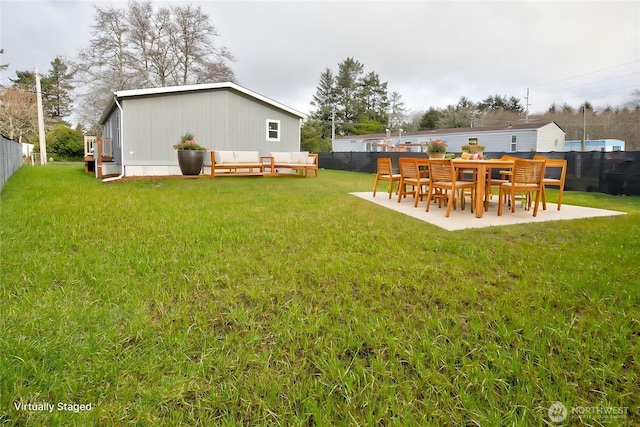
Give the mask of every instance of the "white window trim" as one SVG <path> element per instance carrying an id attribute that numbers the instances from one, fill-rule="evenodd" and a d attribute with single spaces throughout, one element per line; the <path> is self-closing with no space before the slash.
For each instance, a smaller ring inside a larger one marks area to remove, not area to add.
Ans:
<path id="1" fill-rule="evenodd" d="M 266 139 L 267 141 L 278 142 L 280 141 L 281 129 L 281 125 L 280 120 L 268 119 L 266 119 Z M 270 137 L 270 130 L 271 132 L 270 125 L 272 123 L 276 123 L 277 125 L 277 137 L 274 138 Z"/>
<path id="2" fill-rule="evenodd" d="M 517 135 L 511 135 L 510 147 L 510 151 L 512 152 L 516 152 L 517 150 Z M 515 142 L 514 140 L 515 138 Z"/>

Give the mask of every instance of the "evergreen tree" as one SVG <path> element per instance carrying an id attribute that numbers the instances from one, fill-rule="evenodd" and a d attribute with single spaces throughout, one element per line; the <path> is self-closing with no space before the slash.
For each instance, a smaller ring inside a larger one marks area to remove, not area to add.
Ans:
<path id="1" fill-rule="evenodd" d="M 348 58 L 338 64 L 338 73 L 334 76 L 333 72 L 328 68 L 321 74 L 319 85 L 311 102 L 317 109 L 311 116 L 322 123 L 323 137 L 329 137 L 334 123 L 336 134 L 346 134 L 354 132 L 354 126 L 360 121 L 359 132 L 363 129 L 362 123 L 376 122 L 374 127 L 384 129 L 389 124 L 389 111 L 390 103 L 387 88 L 387 82 L 381 82 L 377 73 L 370 72 L 363 76 L 364 70 L 364 65 L 352 58 Z M 395 113 L 401 118 L 403 107 L 400 101 L 400 95 L 396 93 Z"/>
<path id="2" fill-rule="evenodd" d="M 321 124 L 322 131 L 321 138 L 331 138 L 333 114 L 336 108 L 335 87 L 335 79 L 331 70 L 328 68 L 322 73 L 321 73 L 319 85 L 311 103 L 311 104 L 319 108 L 310 116 Z"/>
<path id="3" fill-rule="evenodd" d="M 369 72 L 359 83 L 359 91 L 358 95 L 361 100 L 360 103 L 362 105 L 364 117 L 379 123 L 384 127 L 388 125 L 388 112 L 389 102 L 387 92 L 387 82 L 381 83 L 378 74 L 374 72 Z"/>
<path id="4" fill-rule="evenodd" d="M 67 64 L 58 56 L 51 63 L 52 68 L 46 76 L 42 80 L 42 85 L 46 90 L 43 89 L 43 106 L 47 115 L 57 121 L 62 121 L 62 119 L 71 115 L 72 105 L 71 93 L 73 89 L 72 83 L 73 73 L 69 72 Z"/>
<path id="5" fill-rule="evenodd" d="M 579 110 L 581 111 L 586 110 L 592 112 L 594 111 L 594 107 L 593 106 L 590 102 L 585 100 L 583 104 L 580 105 Z"/>
<path id="6" fill-rule="evenodd" d="M 349 133 L 351 129 L 363 111 L 363 107 L 359 95 L 360 88 L 359 83 L 360 78 L 363 72 L 363 65 L 352 57 L 347 59 L 338 64 L 339 70 L 336 79 L 336 100 L 338 108 L 336 112 L 337 122 L 340 127 L 340 133 Z"/>
<path id="7" fill-rule="evenodd" d="M 351 130 L 353 134 L 358 135 L 363 135 L 381 133 L 385 133 L 385 126 L 379 122 L 375 120 L 362 116 L 353 126 Z"/>
<path id="8" fill-rule="evenodd" d="M 520 99 L 511 96 L 508 100 L 506 96 L 494 95 L 496 96 L 489 96 L 478 104 L 478 108 L 482 111 L 493 110 L 503 110 L 518 113 L 524 112 L 524 108 L 520 103 Z"/>
<path id="9" fill-rule="evenodd" d="M 73 90 L 72 80 L 74 75 L 68 71 L 68 66 L 60 57 L 56 57 L 51 63 L 51 69 L 45 74 L 41 76 L 41 89 L 44 115 L 47 121 L 57 123 L 70 116 L 72 111 L 72 101 L 71 94 Z M 36 92 L 35 71 L 24 70 L 26 71 L 16 71 L 16 78 L 11 80 L 14 86 L 23 88 L 34 93 Z"/>
<path id="10" fill-rule="evenodd" d="M 301 148 L 306 151 L 313 152 L 326 152 L 331 151 L 332 147 L 331 139 L 329 137 L 323 136 L 323 124 L 320 120 L 306 120 L 301 127 Z"/>
<path id="11" fill-rule="evenodd" d="M 437 128 L 439 122 L 442 117 L 442 113 L 433 107 L 430 107 L 428 111 L 424 113 L 420 122 L 419 126 L 419 130 L 432 130 Z"/>
<path id="12" fill-rule="evenodd" d="M 506 110 L 509 111 L 517 113 L 524 113 L 525 109 L 521 104 L 519 99 L 512 96 L 511 96 L 507 102 L 506 105 Z"/>
<path id="13" fill-rule="evenodd" d="M 23 71 L 16 70 L 16 78 L 10 79 L 14 87 L 20 87 L 24 89 L 35 93 L 36 91 L 35 75 L 34 71 L 27 70 Z"/>

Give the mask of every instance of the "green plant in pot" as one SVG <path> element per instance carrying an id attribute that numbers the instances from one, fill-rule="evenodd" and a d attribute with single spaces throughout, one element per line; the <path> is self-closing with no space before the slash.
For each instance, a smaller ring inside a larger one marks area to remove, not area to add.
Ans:
<path id="1" fill-rule="evenodd" d="M 178 152 L 178 162 L 183 175 L 199 175 L 202 169 L 204 162 L 204 156 L 207 149 L 201 146 L 196 142 L 193 134 L 188 132 L 181 136 L 181 142 L 172 146 Z"/>
<path id="2" fill-rule="evenodd" d="M 426 147 L 429 158 L 444 158 L 447 150 L 447 145 L 446 141 L 441 140 L 437 139 L 438 140 L 432 140 L 428 141 Z"/>

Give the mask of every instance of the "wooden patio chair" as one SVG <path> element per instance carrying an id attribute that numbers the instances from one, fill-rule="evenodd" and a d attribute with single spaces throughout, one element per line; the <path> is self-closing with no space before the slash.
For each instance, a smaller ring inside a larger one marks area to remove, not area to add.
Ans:
<path id="1" fill-rule="evenodd" d="M 552 159 L 542 156 L 536 155 L 533 160 L 545 160 L 546 162 L 545 176 L 543 180 L 544 186 L 542 196 L 542 202 L 543 210 L 546 210 L 546 193 L 544 188 L 549 187 L 558 187 L 558 193 L 557 210 L 561 209 L 562 199 L 566 176 L 567 162 L 565 159 Z"/>
<path id="2" fill-rule="evenodd" d="M 515 205 L 514 200 L 516 192 L 527 194 L 527 205 L 529 205 L 532 195 L 535 191 L 536 195 L 533 216 L 537 216 L 538 207 L 544 187 L 543 181 L 545 172 L 545 160 L 536 160 L 516 159 L 514 163 L 510 181 L 500 185 L 498 212 L 498 216 L 502 216 L 503 200 L 502 195 L 509 195 L 511 202 L 511 211 L 515 213 Z"/>
<path id="3" fill-rule="evenodd" d="M 400 202 L 402 198 L 410 194 L 414 197 L 414 207 L 417 207 L 419 202 L 427 193 L 424 187 L 429 186 L 429 180 L 421 175 L 419 160 L 415 158 L 399 158 L 399 166 L 401 178 L 398 190 L 398 202 Z"/>
<path id="4" fill-rule="evenodd" d="M 509 182 L 509 178 L 511 173 L 511 169 L 503 169 L 498 171 L 500 175 L 500 178 L 494 178 L 490 174 L 487 179 L 487 183 L 485 193 L 485 211 L 489 210 L 488 209 L 489 200 L 493 198 L 493 188 L 496 188 L 499 193 L 499 188 L 501 184 Z M 513 161 L 519 158 L 507 155 L 506 155 L 502 155 L 499 160 L 504 161 Z M 499 201 L 500 204 L 504 201 Z M 494 171 L 490 171 L 491 174 Z"/>
<path id="5" fill-rule="evenodd" d="M 401 175 L 399 174 L 393 174 L 391 158 L 385 157 L 379 157 L 377 160 L 377 172 L 374 185 L 373 193 L 373 197 L 377 196 L 376 195 L 377 188 L 379 181 L 387 181 L 389 184 L 388 192 L 389 196 L 389 199 L 391 199 L 391 195 L 393 191 L 394 183 L 396 182 L 400 183 Z M 396 189 L 396 195 L 398 192 Z"/>
<path id="6" fill-rule="evenodd" d="M 429 208 L 432 200 L 437 190 L 447 194 L 447 200 L 446 217 L 450 216 L 451 207 L 454 206 L 457 190 L 471 189 L 471 211 L 473 214 L 473 201 L 475 197 L 475 182 L 460 180 L 458 178 L 451 159 L 429 159 L 429 191 L 427 201 L 426 212 L 429 212 Z M 464 204 L 461 208 L 464 209 Z"/>

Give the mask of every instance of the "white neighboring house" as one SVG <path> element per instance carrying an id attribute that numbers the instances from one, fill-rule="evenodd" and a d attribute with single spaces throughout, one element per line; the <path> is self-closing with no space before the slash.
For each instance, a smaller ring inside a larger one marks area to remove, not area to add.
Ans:
<path id="1" fill-rule="evenodd" d="M 22 151 L 23 157 L 30 158 L 34 149 L 34 144 L 26 143 L 21 143 L 22 147 Z"/>
<path id="2" fill-rule="evenodd" d="M 565 137 L 565 131 L 554 122 L 544 124 L 538 123 L 520 124 L 503 126 L 441 129 L 404 133 L 400 136 L 396 135 L 377 134 L 345 136 L 333 140 L 333 152 L 342 152 L 391 151 L 382 143 L 386 140 L 392 151 L 407 151 L 418 152 L 425 151 L 425 144 L 430 140 L 440 139 L 447 141 L 447 152 L 460 152 L 463 145 L 473 142 L 485 146 L 485 152 L 528 152 L 532 151 L 541 152 L 564 151 Z"/>
<path id="3" fill-rule="evenodd" d="M 625 141 L 620 140 L 616 139 L 603 139 L 601 140 L 586 140 L 585 143 L 584 151 L 603 151 L 608 152 L 621 151 L 625 151 Z M 582 140 L 573 140 L 571 141 L 565 141 L 565 151 L 582 151 Z"/>

